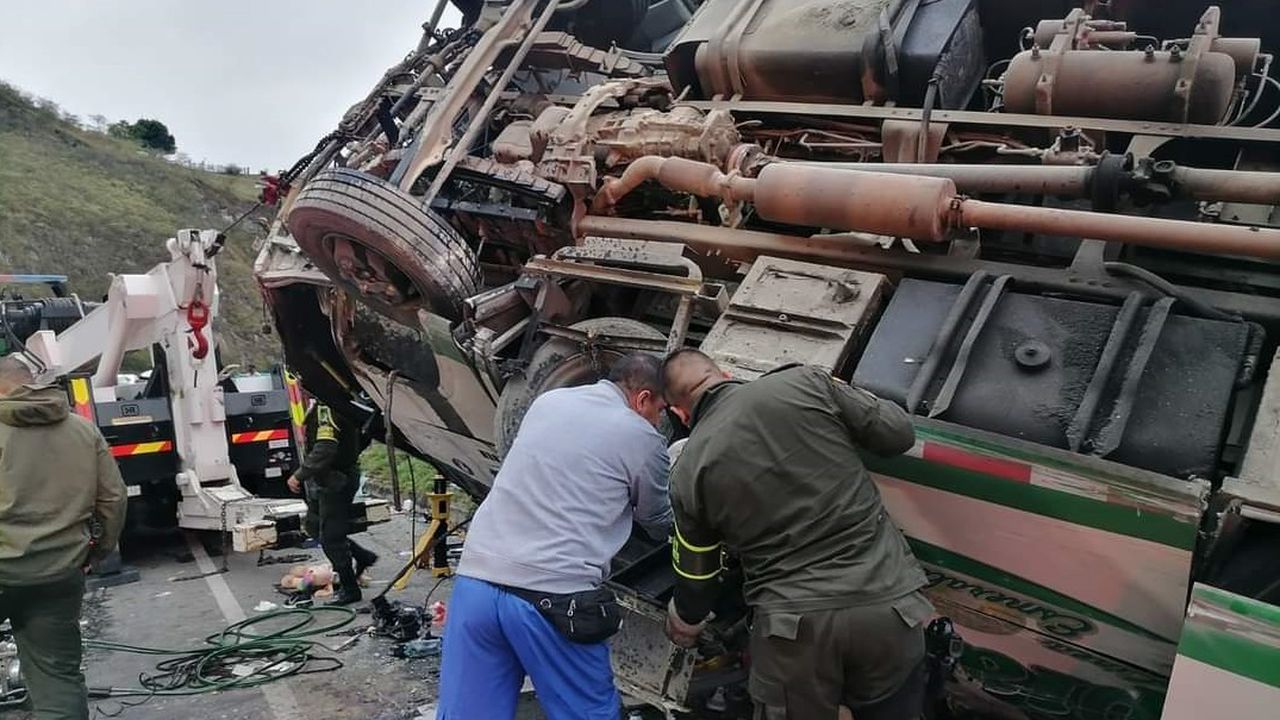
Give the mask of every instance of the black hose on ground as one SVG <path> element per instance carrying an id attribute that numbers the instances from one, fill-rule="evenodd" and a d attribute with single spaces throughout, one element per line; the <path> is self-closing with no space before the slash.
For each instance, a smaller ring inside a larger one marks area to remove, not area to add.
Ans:
<path id="1" fill-rule="evenodd" d="M 204 646 L 178 649 L 156 648 L 102 640 L 86 640 L 83 647 L 105 651 L 170 657 L 157 663 L 155 674 L 140 674 L 138 687 L 97 687 L 89 689 L 90 698 L 120 698 L 141 697 L 141 701 L 121 702 L 121 709 L 112 713 L 98 708 L 100 715 L 115 717 L 129 707 L 140 705 L 157 696 L 192 696 L 232 689 L 252 688 L 286 677 L 330 671 L 344 666 L 336 657 L 317 654 L 318 649 L 331 650 L 316 638 L 345 627 L 355 619 L 357 612 L 347 607 L 324 606 L 311 608 L 287 608 L 249 617 L 207 637 Z M 280 618 L 288 618 L 281 628 L 261 633 L 253 632 L 251 628 Z M 330 621 L 317 621 L 325 612 L 337 616 Z"/>

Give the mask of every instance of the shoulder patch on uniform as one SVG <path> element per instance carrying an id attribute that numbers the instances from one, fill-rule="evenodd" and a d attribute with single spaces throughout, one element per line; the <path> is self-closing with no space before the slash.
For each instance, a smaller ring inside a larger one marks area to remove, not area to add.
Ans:
<path id="1" fill-rule="evenodd" d="M 331 410 L 325 406 L 321 406 L 317 408 L 317 424 L 318 424 L 316 436 L 317 441 L 335 441 L 337 438 L 337 428 L 332 416 Z"/>

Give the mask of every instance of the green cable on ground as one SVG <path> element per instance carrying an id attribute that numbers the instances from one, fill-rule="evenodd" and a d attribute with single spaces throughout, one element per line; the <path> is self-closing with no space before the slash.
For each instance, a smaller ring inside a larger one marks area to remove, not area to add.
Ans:
<path id="1" fill-rule="evenodd" d="M 345 627 L 355 619 L 357 613 L 348 607 L 324 606 L 312 608 L 286 608 L 247 618 L 205 638 L 206 645 L 198 648 L 172 649 L 139 646 L 114 641 L 86 640 L 85 648 L 152 656 L 176 656 L 158 663 L 156 675 L 140 674 L 137 688 L 93 688 L 90 692 L 93 697 L 122 697 L 186 696 L 231 689 L 252 688 L 286 677 L 334 670 L 344 666 L 338 658 L 316 655 L 315 649 L 330 649 L 315 638 Z M 281 618 L 295 618 L 283 627 L 261 634 L 250 632 L 252 627 Z M 322 613 L 339 615 L 335 620 L 317 625 Z M 234 669 L 238 666 L 257 663 L 247 672 L 237 676 Z"/>

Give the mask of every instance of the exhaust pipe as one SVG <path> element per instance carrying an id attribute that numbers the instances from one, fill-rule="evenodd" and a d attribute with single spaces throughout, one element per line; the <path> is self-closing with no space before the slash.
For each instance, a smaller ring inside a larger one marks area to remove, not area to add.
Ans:
<path id="1" fill-rule="evenodd" d="M 633 163 L 621 179 L 607 181 L 593 203 L 593 211 L 606 210 L 645 180 L 655 180 L 671 190 L 732 201 L 753 202 L 758 215 L 765 220 L 798 226 L 862 232 L 936 242 L 946 241 L 954 229 L 972 227 L 1087 238 L 1165 249 L 1280 259 L 1280 230 L 984 202 L 959 195 L 951 179 L 777 163 L 764 167 L 755 179 L 724 173 L 711 164 L 686 159 L 645 157 Z"/>

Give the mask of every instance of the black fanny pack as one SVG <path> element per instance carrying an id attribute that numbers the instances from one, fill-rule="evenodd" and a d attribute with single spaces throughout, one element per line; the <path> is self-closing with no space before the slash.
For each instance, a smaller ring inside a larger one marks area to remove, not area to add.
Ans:
<path id="1" fill-rule="evenodd" d="M 540 613 L 551 621 L 563 636 L 572 642 L 584 644 L 600 643 L 616 634 L 622 627 L 623 619 L 616 595 L 610 590 L 602 588 L 568 594 L 554 594 L 504 586 L 505 590 L 531 603 Z"/>

